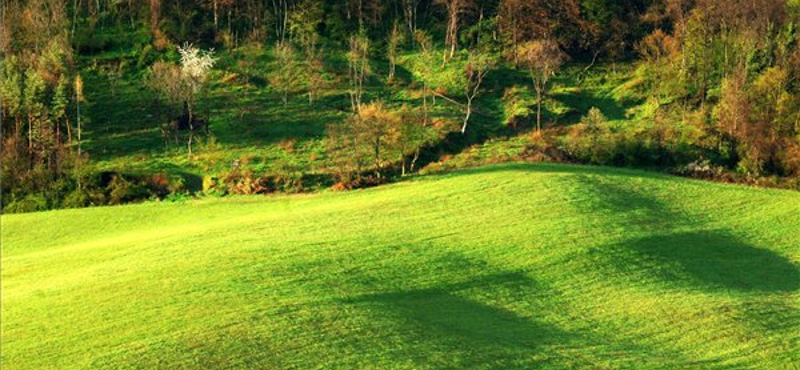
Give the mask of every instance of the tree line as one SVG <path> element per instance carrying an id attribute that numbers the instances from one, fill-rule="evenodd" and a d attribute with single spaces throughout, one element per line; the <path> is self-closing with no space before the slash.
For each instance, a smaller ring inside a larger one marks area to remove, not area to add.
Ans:
<path id="1" fill-rule="evenodd" d="M 194 133 L 209 126 L 196 113 L 198 97 L 205 89 L 206 76 L 216 60 L 210 50 L 230 50 L 253 41 L 273 49 L 274 66 L 267 77 L 285 105 L 293 94 L 303 92 L 311 106 L 332 81 L 326 68 L 332 49 L 343 52 L 347 65 L 345 76 L 353 117 L 328 129 L 330 148 L 342 180 L 352 181 L 371 171 L 379 179 L 388 163 L 400 163 L 402 172 L 413 171 L 421 147 L 440 137 L 429 118 L 429 102 L 439 97 L 456 101 L 464 112 L 458 129 L 466 133 L 487 75 L 501 67 L 517 70 L 530 76 L 536 132 L 570 159 L 605 164 L 683 164 L 698 157 L 754 177 L 772 175 L 791 177 L 800 175 L 800 137 L 798 79 L 800 60 L 797 30 L 800 6 L 795 0 L 217 0 L 121 0 L 1 0 L 0 5 L 0 78 L 4 205 L 34 193 L 58 193 L 59 201 L 47 200 L 51 207 L 73 193 L 76 203 L 88 203 L 82 170 L 88 158 L 82 147 L 84 115 L 80 113 L 87 85 L 76 62 L 78 56 L 107 48 L 114 41 L 106 30 L 126 30 L 146 37 L 149 51 L 179 51 L 181 61 L 146 61 L 143 85 L 154 92 L 154 107 L 167 146 L 182 126 L 187 126 L 186 147 L 191 156 Z M 644 130 L 607 126 L 601 112 L 594 110 L 570 130 L 545 134 L 542 113 L 553 77 L 567 61 L 582 65 L 584 73 L 599 63 L 636 63 L 635 87 L 652 111 Z M 414 52 L 413 78 L 423 87 L 421 108 L 397 107 L 387 102 L 364 101 L 365 84 L 372 76 L 374 62 L 388 63 L 387 85 L 394 81 L 399 55 Z"/>

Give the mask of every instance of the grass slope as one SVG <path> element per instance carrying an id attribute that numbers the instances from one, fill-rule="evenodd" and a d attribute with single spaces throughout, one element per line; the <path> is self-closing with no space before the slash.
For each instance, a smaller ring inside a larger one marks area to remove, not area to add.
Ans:
<path id="1" fill-rule="evenodd" d="M 200 97 L 198 114 L 208 119 L 213 139 L 200 134 L 196 139 L 191 160 L 184 140 L 165 142 L 159 130 L 159 117 L 153 115 L 152 94 L 144 85 L 145 66 L 137 66 L 135 51 L 116 51 L 81 57 L 80 61 L 87 86 L 87 101 L 84 105 L 83 149 L 98 169 L 144 174 L 166 173 L 183 176 L 192 191 L 198 191 L 205 175 L 220 175 L 231 170 L 231 163 L 238 162 L 242 169 L 262 174 L 292 175 L 299 172 L 316 174 L 330 172 L 335 163 L 326 153 L 326 125 L 345 121 L 350 114 L 349 88 L 347 77 L 346 51 L 335 48 L 327 49 L 326 86 L 311 107 L 302 91 L 293 93 L 285 106 L 281 101 L 281 93 L 268 83 L 268 77 L 275 66 L 275 58 L 268 46 L 247 45 L 236 49 L 219 51 L 217 64 L 212 72 L 207 93 Z M 633 77 L 633 65 L 597 66 L 582 75 L 585 65 L 568 65 L 553 81 L 543 114 L 545 126 L 551 127 L 575 124 L 593 107 L 598 107 L 611 122 L 630 125 L 629 111 L 635 112 L 642 104 L 633 90 L 623 88 Z M 476 101 L 465 142 L 476 143 L 510 134 L 504 123 L 508 106 L 507 88 L 518 87 L 529 111 L 526 119 L 521 118 L 519 130 L 527 132 L 533 125 L 535 97 L 527 74 L 503 65 L 490 72 Z M 406 53 L 399 58 L 396 81 L 387 85 L 388 61 L 373 58 L 371 65 L 374 71 L 365 88 L 365 101 L 383 101 L 393 108 L 405 105 L 422 109 L 422 84 L 412 74 L 413 66 L 420 63 L 418 53 Z M 442 131 L 460 130 L 464 107 L 439 97 L 428 104 L 430 120 L 445 126 Z M 437 75 L 449 76 L 461 70 L 454 62 L 447 67 L 435 70 Z M 464 101 L 459 92 L 448 92 L 455 101 Z M 112 73 L 121 62 L 126 66 L 120 74 Z"/>
<path id="2" fill-rule="evenodd" d="M 706 183 L 629 170 L 551 165 L 510 164 L 428 177 L 363 191 L 269 198 L 225 198 L 3 216 L 2 325 L 2 369 L 466 369 L 686 369 L 788 369 L 800 364 L 800 199 L 799 193 Z"/>

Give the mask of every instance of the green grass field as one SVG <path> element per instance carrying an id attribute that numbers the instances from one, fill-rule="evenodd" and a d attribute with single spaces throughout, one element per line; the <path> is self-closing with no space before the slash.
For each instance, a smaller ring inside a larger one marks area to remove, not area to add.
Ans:
<path id="1" fill-rule="evenodd" d="M 343 193 L 272 197 L 234 197 L 2 216 L 2 369 L 740 369 L 797 369 L 800 359 L 800 193 L 707 183 L 630 170 L 554 165 L 509 164 L 422 177 L 379 188 Z"/>

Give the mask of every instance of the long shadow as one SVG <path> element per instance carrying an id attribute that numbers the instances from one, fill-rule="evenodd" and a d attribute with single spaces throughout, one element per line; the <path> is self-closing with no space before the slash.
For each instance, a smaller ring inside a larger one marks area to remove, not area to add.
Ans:
<path id="1" fill-rule="evenodd" d="M 568 174 L 579 175 L 601 175 L 605 177 L 653 178 L 666 181 L 686 182 L 686 179 L 662 173 L 634 169 L 603 167 L 599 166 L 555 163 L 505 163 L 496 165 L 461 169 L 460 170 L 441 175 L 447 177 L 453 177 L 466 176 L 478 174 L 487 174 L 512 171 L 536 173 Z M 584 180 L 591 183 L 591 179 L 584 177 Z"/>
<path id="2" fill-rule="evenodd" d="M 663 200 L 649 193 L 646 187 L 623 186 L 612 177 L 639 178 L 657 178 L 668 181 L 686 181 L 673 176 L 636 170 L 555 164 L 533 164 L 519 163 L 462 170 L 445 176 L 464 176 L 472 174 L 511 171 L 570 174 L 562 181 L 578 183 L 581 190 L 587 190 L 589 197 L 579 202 L 572 203 L 578 211 L 590 217 L 600 217 L 622 226 L 631 234 L 640 236 L 644 233 L 646 237 L 635 237 L 595 250 L 611 271 L 648 279 L 656 278 L 661 283 L 672 283 L 682 287 L 698 288 L 710 291 L 725 290 L 772 292 L 791 292 L 800 290 L 800 267 L 784 256 L 741 240 L 727 230 L 709 229 L 701 219 L 692 221 L 676 207 L 672 207 Z M 592 175 L 604 175 L 600 179 Z"/>
<path id="3" fill-rule="evenodd" d="M 509 368 L 526 368 L 523 364 L 530 365 L 530 359 L 540 351 L 542 346 L 555 344 L 566 345 L 575 339 L 574 335 L 548 324 L 524 317 L 508 310 L 468 299 L 460 295 L 461 291 L 476 289 L 498 289 L 502 287 L 515 290 L 520 295 L 536 294 L 537 286 L 531 279 L 520 273 L 504 273 L 485 277 L 468 282 L 427 289 L 407 290 L 365 295 L 347 299 L 344 303 L 363 307 L 379 316 L 392 318 L 397 324 L 397 332 L 392 334 L 400 335 L 407 346 L 397 355 L 403 358 L 413 358 L 421 364 L 429 366 L 433 364 L 438 368 L 459 368 L 487 366 Z M 441 362 L 443 353 L 425 353 L 422 349 L 439 349 L 447 352 L 447 362 Z"/>
<path id="4" fill-rule="evenodd" d="M 603 248 L 607 265 L 626 275 L 646 279 L 653 279 L 683 287 L 696 288 L 713 291 L 720 290 L 733 290 L 745 292 L 794 292 L 800 289 L 800 271 L 796 265 L 786 258 L 771 251 L 750 245 L 721 230 L 705 230 L 679 233 L 671 233 L 626 241 Z"/>
<path id="5" fill-rule="evenodd" d="M 278 96 L 263 89 L 262 90 L 242 92 L 238 97 L 222 94 L 217 102 L 209 102 L 208 108 L 212 110 L 211 119 L 211 131 L 220 143 L 239 145 L 269 145 L 288 139 L 320 138 L 324 136 L 327 124 L 343 119 L 343 114 L 349 107 L 341 96 L 325 95 L 316 100 L 313 105 L 309 105 L 303 96 L 291 96 L 288 105 L 283 105 Z"/>
<path id="6" fill-rule="evenodd" d="M 622 120 L 626 118 L 626 112 L 641 102 L 629 100 L 619 100 L 599 93 L 588 90 L 583 92 L 561 93 L 552 94 L 552 98 L 571 108 L 571 110 L 559 119 L 563 124 L 571 124 L 578 123 L 582 117 L 586 115 L 591 108 L 596 108 L 600 109 L 604 116 L 610 120 Z"/>
<path id="7" fill-rule="evenodd" d="M 786 257 L 769 250 L 748 244 L 726 230 L 708 229 L 703 221 L 692 221 L 678 209 L 649 194 L 646 188 L 640 189 L 582 176 L 571 178 L 592 193 L 592 199 L 580 205 L 588 214 L 614 217 L 613 221 L 630 230 L 630 234 L 649 235 L 644 237 L 629 239 L 600 249 L 608 266 L 627 275 L 637 275 L 642 278 L 655 278 L 665 283 L 711 291 L 727 290 L 773 292 L 794 291 L 800 289 L 800 269 Z"/>

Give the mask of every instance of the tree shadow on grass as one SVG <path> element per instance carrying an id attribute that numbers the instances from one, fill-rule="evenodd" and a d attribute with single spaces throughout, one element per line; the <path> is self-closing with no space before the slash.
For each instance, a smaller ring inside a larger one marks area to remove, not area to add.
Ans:
<path id="1" fill-rule="evenodd" d="M 558 119 L 562 125 L 574 124 L 579 122 L 587 114 L 591 108 L 598 108 L 608 120 L 622 120 L 626 118 L 626 112 L 631 108 L 641 103 L 641 102 L 629 100 L 619 100 L 609 96 L 597 92 L 587 91 L 582 92 L 562 93 L 553 94 L 552 98 L 570 108 L 570 111 Z"/>
<path id="2" fill-rule="evenodd" d="M 534 174 L 558 174 L 573 175 L 583 177 L 580 181 L 593 182 L 593 178 L 588 178 L 587 175 L 600 175 L 604 177 L 647 178 L 656 178 L 660 181 L 669 181 L 686 183 L 687 179 L 662 173 L 656 172 L 625 168 L 619 168 L 599 166 L 556 163 L 505 163 L 496 165 L 459 169 L 458 171 L 446 173 L 441 175 L 443 177 L 457 177 L 474 175 L 479 174 L 487 174 L 505 172 L 526 172 Z"/>
<path id="3" fill-rule="evenodd" d="M 562 180 L 585 192 L 585 197 L 569 204 L 588 217 L 597 217 L 622 228 L 629 234 L 638 236 L 596 250 L 604 264 L 608 264 L 615 271 L 634 276 L 635 279 L 657 279 L 686 288 L 697 288 L 712 291 L 721 290 L 735 290 L 745 292 L 792 292 L 800 290 L 800 268 L 784 256 L 768 249 L 745 242 L 728 230 L 710 229 L 702 218 L 685 214 L 679 205 L 653 194 L 645 183 L 628 185 L 612 177 L 631 178 L 656 178 L 684 182 L 685 180 L 664 175 L 631 170 L 580 166 L 536 164 L 512 164 L 465 170 L 449 176 L 458 176 L 477 173 L 512 171 L 528 171 L 534 173 L 559 173 L 570 174 Z"/>
<path id="4" fill-rule="evenodd" d="M 543 346 L 565 345 L 574 340 L 573 335 L 546 323 L 522 316 L 509 310 L 466 298 L 466 291 L 492 289 L 509 289 L 520 295 L 536 294 L 537 286 L 530 278 L 520 273 L 502 273 L 463 283 L 432 288 L 363 295 L 345 300 L 347 304 L 363 306 L 383 318 L 389 317 L 397 324 L 397 331 L 388 335 L 399 335 L 404 347 L 396 349 L 398 358 L 413 358 L 421 366 L 433 366 L 437 368 L 462 368 L 488 366 L 495 368 L 526 368 L 534 363 L 548 362 L 548 356 L 541 353 Z"/>
<path id="5" fill-rule="evenodd" d="M 733 290 L 745 292 L 793 292 L 800 289 L 800 269 L 788 259 L 771 251 L 747 244 L 723 231 L 711 230 L 667 234 L 626 241 L 610 247 L 605 254 L 609 265 L 625 274 L 643 278 L 654 278 L 660 281 L 709 290 Z"/>
<path id="6" fill-rule="evenodd" d="M 800 269 L 784 256 L 772 251 L 748 244 L 726 230 L 709 229 L 703 220 L 692 217 L 666 199 L 652 194 L 646 187 L 622 184 L 603 178 L 577 177 L 571 178 L 580 184 L 581 188 L 589 191 L 590 199 L 579 204 L 587 214 L 610 218 L 631 233 L 645 236 L 626 240 L 601 251 L 606 254 L 608 263 L 627 274 L 643 274 L 642 278 L 657 278 L 665 282 L 674 283 L 707 290 L 728 290 L 769 292 L 796 291 L 800 286 Z"/>

